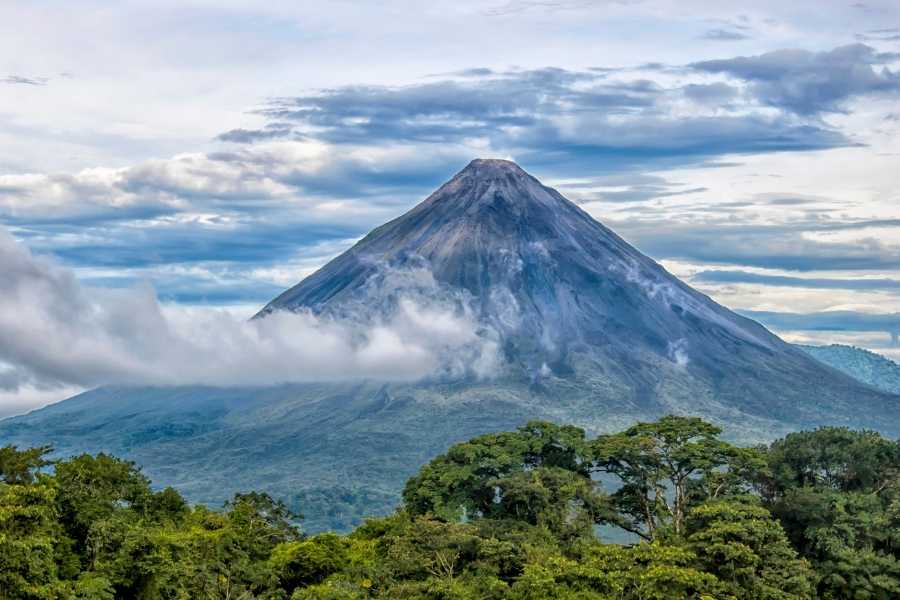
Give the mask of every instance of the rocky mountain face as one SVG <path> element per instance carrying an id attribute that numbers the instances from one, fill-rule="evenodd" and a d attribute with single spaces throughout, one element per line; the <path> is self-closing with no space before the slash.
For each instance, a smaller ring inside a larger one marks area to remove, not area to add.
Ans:
<path id="1" fill-rule="evenodd" d="M 413 210 L 371 232 L 355 246 L 268 304 L 255 318 L 280 310 L 310 311 L 325 318 L 368 323 L 387 317 L 404 301 L 440 306 L 472 318 L 479 336 L 496 344 L 497 360 L 489 365 L 469 363 L 414 383 L 356 382 L 272 386 L 267 388 L 102 388 L 27 415 L 0 422 L 0 443 L 52 443 L 60 453 L 109 451 L 139 462 L 158 485 L 176 485 L 194 500 L 217 502 L 240 490 L 265 489 L 285 498 L 307 516 L 309 529 L 350 527 L 362 516 L 391 510 L 404 480 L 422 463 L 452 443 L 489 431 L 510 428 L 532 418 L 580 424 L 594 434 L 673 412 L 698 415 L 723 425 L 731 439 L 749 442 L 768 440 L 794 429 L 830 424 L 878 429 L 891 436 L 900 435 L 900 398 L 863 384 L 786 343 L 755 322 L 735 314 L 685 284 L 559 194 L 506 160 L 475 160 Z"/>

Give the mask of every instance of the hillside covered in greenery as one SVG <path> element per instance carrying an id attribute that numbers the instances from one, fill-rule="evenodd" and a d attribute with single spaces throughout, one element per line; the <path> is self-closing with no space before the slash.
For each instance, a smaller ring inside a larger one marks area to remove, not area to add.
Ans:
<path id="1" fill-rule="evenodd" d="M 884 356 L 858 347 L 836 344 L 824 346 L 797 346 L 818 360 L 856 379 L 883 391 L 895 394 L 900 394 L 900 365 Z"/>
<path id="2" fill-rule="evenodd" d="M 347 600 L 371 598 L 564 600 L 887 599 L 900 597 L 900 445 L 871 432 L 832 428 L 791 434 L 767 447 L 740 448 L 721 440 L 719 429 L 697 418 L 671 416 L 589 440 L 580 428 L 535 421 L 510 432 L 484 435 L 454 446 L 423 467 L 405 486 L 402 504 L 392 516 L 368 520 L 349 535 L 302 533 L 300 517 L 264 493 L 239 493 L 220 510 L 188 505 L 174 488 L 155 491 L 134 464 L 106 455 L 82 455 L 48 464 L 46 448 L 0 448 L 0 599 L 242 599 Z M 613 544 L 597 534 L 599 525 L 630 533 L 634 544 Z"/>

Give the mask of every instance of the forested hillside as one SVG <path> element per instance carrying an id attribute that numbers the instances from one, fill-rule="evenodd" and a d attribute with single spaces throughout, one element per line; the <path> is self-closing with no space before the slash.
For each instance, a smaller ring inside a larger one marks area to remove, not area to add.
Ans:
<path id="1" fill-rule="evenodd" d="M 856 379 L 883 391 L 895 394 L 900 394 L 900 365 L 884 356 L 858 347 L 836 344 L 824 346 L 798 346 L 818 360 Z"/>
<path id="2" fill-rule="evenodd" d="M 348 535 L 304 535 L 300 517 L 264 493 L 239 493 L 220 510 L 189 505 L 171 487 L 156 492 L 134 464 L 106 455 L 83 455 L 51 463 L 44 460 L 49 448 L 0 448 L 0 599 L 72 598 L 345 600 L 370 598 L 449 599 L 743 599 L 860 598 L 882 600 L 900 597 L 900 445 L 875 433 L 833 428 L 791 434 L 767 447 L 741 448 L 721 440 L 719 429 L 697 418 L 671 416 L 589 440 L 580 428 L 535 421 L 514 431 L 484 435 L 456 445 L 426 465 L 406 483 L 402 504 L 392 516 L 369 520 Z M 599 524 L 629 532 L 637 541 L 632 545 L 610 544 L 597 534 Z"/>

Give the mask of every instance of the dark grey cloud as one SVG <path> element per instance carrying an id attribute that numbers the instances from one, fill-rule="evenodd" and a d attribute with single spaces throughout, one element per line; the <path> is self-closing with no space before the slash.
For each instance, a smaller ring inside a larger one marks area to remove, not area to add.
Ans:
<path id="1" fill-rule="evenodd" d="M 16 391 L 23 387 L 32 383 L 32 379 L 29 374 L 20 369 L 8 367 L 0 367 L 0 391 Z"/>
<path id="2" fill-rule="evenodd" d="M 333 239 L 352 239 L 366 232 L 368 226 L 309 223 L 286 214 L 268 219 L 261 219 L 227 227 L 207 226 L 201 223 L 188 222 L 160 227 L 94 228 L 58 227 L 53 230 L 56 235 L 48 240 L 46 248 L 40 239 L 29 244 L 37 251 L 49 251 L 69 266 L 89 266 L 117 268 L 137 268 L 160 265 L 179 264 L 185 265 L 220 261 L 235 264 L 270 265 L 288 261 L 304 249 Z M 46 229 L 41 234 L 46 240 Z M 67 244 L 67 237 L 73 240 Z"/>
<path id="3" fill-rule="evenodd" d="M 466 69 L 443 74 L 446 75 L 454 75 L 460 77 L 488 77 L 499 73 L 492 69 L 483 67 L 477 67 Z"/>
<path id="4" fill-rule="evenodd" d="M 839 132 L 813 125 L 798 124 L 790 119 L 757 115 L 670 118 L 649 114 L 633 121 L 609 121 L 602 116 L 582 115 L 576 130 L 561 130 L 551 125 L 520 133 L 515 140 L 519 145 L 515 155 L 523 166 L 550 171 L 567 177 L 586 173 L 607 173 L 644 169 L 659 170 L 705 164 L 722 155 L 806 151 L 851 146 L 852 142 Z"/>
<path id="5" fill-rule="evenodd" d="M 584 199 L 583 201 L 597 201 L 623 203 L 651 201 L 669 197 L 688 195 L 706 191 L 706 187 L 698 187 L 681 190 L 675 190 L 667 191 L 666 189 L 654 186 L 633 186 L 625 190 L 607 191 L 599 192 L 589 198 Z"/>
<path id="6" fill-rule="evenodd" d="M 575 86 L 600 78 L 594 74 L 550 68 L 540 70 L 509 73 L 498 77 L 468 81 L 448 80 L 401 87 L 371 86 L 352 86 L 326 90 L 310 95 L 277 100 L 261 114 L 274 119 L 294 122 L 312 128 L 318 138 L 335 143 L 393 141 L 447 142 L 475 136 L 494 136 L 506 127 L 533 127 L 546 117 L 570 114 L 563 104 L 571 104 L 579 108 L 617 112 L 627 112 L 652 105 L 659 91 L 650 81 L 638 82 L 625 86 L 594 85 L 582 90 Z"/>
<path id="7" fill-rule="evenodd" d="M 823 113 L 844 111 L 848 100 L 863 94 L 900 92 L 900 75 L 893 73 L 885 64 L 894 59 L 864 44 L 853 44 L 821 52 L 801 50 L 780 50 L 754 56 L 697 62 L 691 65 L 695 70 L 713 73 L 723 73 L 748 82 L 750 91 L 761 104 L 785 109 L 800 115 L 808 116 Z"/>
<path id="8" fill-rule="evenodd" d="M 202 279 L 195 274 L 172 277 L 162 273 L 155 273 L 151 283 L 158 291 L 159 301 L 184 305 L 217 306 L 243 304 L 261 307 L 284 291 L 285 286 L 259 281 L 248 274 L 239 281 L 224 281 L 220 279 Z M 85 277 L 80 280 L 88 287 L 115 289 L 129 289 L 148 282 L 150 280 L 133 277 L 106 278 Z"/>
<path id="9" fill-rule="evenodd" d="M 710 270 L 697 273 L 691 278 L 693 282 L 724 284 L 743 283 L 782 287 L 798 287 L 823 289 L 890 291 L 900 290 L 900 280 L 879 278 L 865 279 L 805 278 L 754 273 L 737 270 Z"/>

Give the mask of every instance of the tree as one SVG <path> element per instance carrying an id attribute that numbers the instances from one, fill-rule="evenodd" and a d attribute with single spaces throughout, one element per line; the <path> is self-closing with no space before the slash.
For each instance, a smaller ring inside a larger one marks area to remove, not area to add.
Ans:
<path id="1" fill-rule="evenodd" d="M 900 597 L 900 445 L 873 432 L 827 427 L 813 431 L 794 433 L 772 444 L 768 454 L 768 477 L 764 480 L 763 493 L 767 505 L 783 525 L 789 538 L 802 555 L 810 560 L 818 573 L 817 593 L 821 598 L 839 598 L 850 597 L 877 600 Z"/>
<path id="2" fill-rule="evenodd" d="M 806 562 L 798 558 L 780 525 L 760 503 L 757 497 L 745 497 L 708 501 L 691 509 L 685 523 L 688 546 L 697 556 L 697 564 L 705 572 L 715 574 L 721 583 L 723 592 L 742 600 L 797 600 L 812 598 L 814 575 Z"/>
<path id="3" fill-rule="evenodd" d="M 22 450 L 7 446 L 0 455 L 0 600 L 78 599 L 343 600 L 407 598 L 411 600 L 805 600 L 809 598 L 887 600 L 900 597 L 900 456 L 896 443 L 871 433 L 830 428 L 788 436 L 765 451 L 736 448 L 718 439 L 719 429 L 696 418 L 668 417 L 589 442 L 578 428 L 533 421 L 515 431 L 482 436 L 452 447 L 410 479 L 404 492 L 405 505 L 390 517 L 371 519 L 346 536 L 332 533 L 304 536 L 284 503 L 261 492 L 238 493 L 220 510 L 188 505 L 175 489 L 154 490 L 135 465 L 103 454 L 57 461 L 55 471 L 44 471 L 46 448 Z M 593 532 L 595 523 L 619 523 L 649 539 L 629 546 L 600 543 Z M 592 477 L 599 472 L 619 478 L 622 485 L 609 500 Z"/>
<path id="4" fill-rule="evenodd" d="M 56 560 L 56 495 L 57 491 L 49 479 L 36 483 L 0 484 L 0 598 L 7 600 L 57 598 L 60 590 Z M 27 478 L 17 476 L 16 480 L 20 481 Z"/>
<path id="5" fill-rule="evenodd" d="M 281 543 L 273 549 L 269 561 L 282 587 L 290 593 L 295 589 L 321 583 L 331 575 L 344 569 L 348 562 L 350 541 L 333 533 L 325 533 L 302 540 Z"/>
<path id="6" fill-rule="evenodd" d="M 606 515 L 605 497 L 590 476 L 591 468 L 589 449 L 582 429 L 534 421 L 513 432 L 484 435 L 454 446 L 422 468 L 419 473 L 408 481 L 403 494 L 406 508 L 413 515 L 430 515 L 446 521 L 456 521 L 465 518 L 513 519 L 547 527 L 561 538 L 573 538 L 590 533 L 594 523 Z"/>
<path id="7" fill-rule="evenodd" d="M 35 481 L 37 471 L 52 463 L 44 457 L 52 451 L 51 446 L 43 446 L 20 450 L 14 445 L 8 445 L 0 448 L 0 481 L 10 484 L 29 484 Z"/>
<path id="8" fill-rule="evenodd" d="M 239 531 L 247 546 L 247 550 L 260 557 L 268 555 L 274 547 L 280 543 L 299 539 L 301 535 L 299 528 L 295 523 L 303 517 L 289 510 L 283 501 L 273 499 L 269 494 L 257 492 L 237 493 L 225 506 L 229 520 L 232 526 Z"/>
<path id="9" fill-rule="evenodd" d="M 639 423 L 620 433 L 600 436 L 592 442 L 594 464 L 597 471 L 617 476 L 622 486 L 610 497 L 619 513 L 617 525 L 647 540 L 656 540 L 666 524 L 670 525 L 676 535 L 681 534 L 686 513 L 691 503 L 732 492 L 741 486 L 740 470 L 728 466 L 752 462 L 753 450 L 737 448 L 718 439 L 721 429 L 698 418 L 671 415 L 652 423 Z"/>
<path id="10" fill-rule="evenodd" d="M 690 550 L 657 542 L 642 542 L 634 546 L 607 545 L 595 543 L 588 546 L 577 560 L 558 556 L 545 561 L 530 563 L 522 577 L 512 586 L 510 598 L 515 600 L 710 600 L 719 586 L 717 578 L 694 567 L 695 556 Z"/>
<path id="11" fill-rule="evenodd" d="M 872 431 L 857 431 L 835 427 L 823 427 L 812 431 L 792 433 L 772 444 L 767 455 L 770 472 L 770 477 L 765 493 L 770 501 L 775 501 L 787 490 L 806 487 L 849 492 L 861 491 L 878 494 L 900 480 L 900 445 Z"/>
<path id="12" fill-rule="evenodd" d="M 152 496 L 149 481 L 132 462 L 126 461 L 102 453 L 95 456 L 85 454 L 55 463 L 55 479 L 59 488 L 58 503 L 61 523 L 90 563 L 92 559 L 86 545 L 91 528 L 124 508 L 131 507 L 142 509 Z"/>
<path id="13" fill-rule="evenodd" d="M 583 475 L 560 468 L 539 467 L 535 469 L 520 472 L 495 480 L 497 499 L 495 514 L 547 529 L 560 541 L 569 544 L 580 538 L 593 538 L 593 528 L 595 524 L 611 518 L 607 497 L 599 491 L 595 482 Z"/>

